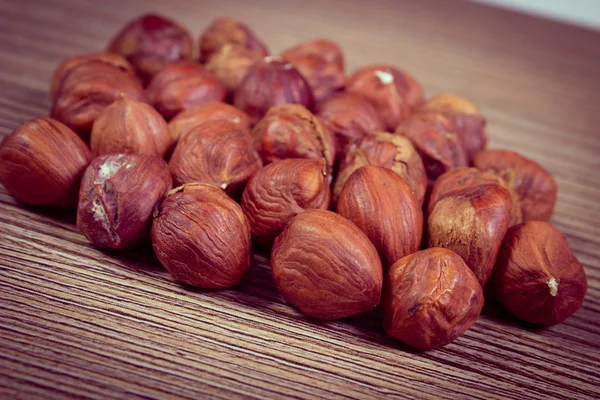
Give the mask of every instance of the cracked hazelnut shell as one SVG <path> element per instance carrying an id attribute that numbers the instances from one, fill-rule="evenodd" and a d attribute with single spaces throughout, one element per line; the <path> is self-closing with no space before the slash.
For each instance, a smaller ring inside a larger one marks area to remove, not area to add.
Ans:
<path id="1" fill-rule="evenodd" d="M 261 54 L 263 57 L 268 55 L 269 51 L 267 47 L 246 24 L 236 19 L 227 17 L 222 17 L 216 19 L 201 33 L 199 46 L 200 50 L 200 62 L 208 62 L 215 52 L 219 50 L 226 45 L 231 45 L 240 46 L 251 51 Z"/>

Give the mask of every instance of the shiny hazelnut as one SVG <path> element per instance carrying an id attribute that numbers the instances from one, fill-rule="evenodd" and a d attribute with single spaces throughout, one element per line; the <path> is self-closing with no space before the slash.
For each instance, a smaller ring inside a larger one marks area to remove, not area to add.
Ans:
<path id="1" fill-rule="evenodd" d="M 336 212 L 354 222 L 359 228 L 363 230 L 378 250 L 383 265 L 386 269 L 401 258 L 419 250 L 421 245 L 423 222 L 423 214 L 419 203 L 413 194 L 411 187 L 399 176 L 391 170 L 377 166 L 367 165 L 358 169 L 349 177 L 338 198 Z"/>
<path id="2" fill-rule="evenodd" d="M 191 62 L 177 62 L 167 66 L 154 76 L 147 87 L 147 93 L 151 103 L 167 120 L 171 119 L 184 110 L 203 103 L 214 101 L 224 101 L 226 97 L 227 93 L 216 76 L 208 71 L 199 64 Z"/>
<path id="3" fill-rule="evenodd" d="M 251 267 L 252 252 L 250 227 L 241 207 L 231 199 L 221 190 L 208 184 L 192 183 L 173 189 L 161 204 L 155 214 L 152 229 L 152 241 L 154 250 L 160 262 L 176 280 L 185 284 L 207 289 L 218 289 L 231 287 L 241 282 L 245 274 Z"/>
<path id="4" fill-rule="evenodd" d="M 149 238 L 153 212 L 157 204 L 171 188 L 172 183 L 166 162 L 161 158 L 153 155 L 131 154 L 110 154 L 95 158 L 86 170 L 82 179 L 77 216 L 77 225 L 80 231 L 97 247 L 113 249 L 126 249 L 134 247 Z"/>
<path id="5" fill-rule="evenodd" d="M 341 47 L 334 41 L 327 39 L 313 39 L 299 44 L 283 51 L 280 56 L 285 59 L 291 58 L 294 59 L 309 57 L 317 57 L 323 60 L 325 63 L 334 65 L 339 70 L 344 71 L 345 67 L 345 58 Z"/>
<path id="6" fill-rule="evenodd" d="M 380 114 L 387 130 L 393 131 L 406 118 L 411 114 L 412 110 L 423 102 L 423 91 L 419 83 L 409 73 L 388 65 L 371 65 L 357 70 L 349 78 L 346 84 L 346 90 L 351 93 L 360 94 L 372 103 Z"/>
<path id="7" fill-rule="evenodd" d="M 171 148 L 173 143 L 166 120 L 150 105 L 119 95 L 115 102 L 102 111 L 95 121 L 91 132 L 90 141 L 91 150 L 94 156 L 113 153 L 140 153 L 153 154 L 163 158 Z"/>
<path id="8" fill-rule="evenodd" d="M 237 124 L 224 120 L 217 120 L 204 122 L 192 130 L 177 144 L 169 163 L 170 170 L 176 184 L 179 185 L 187 183 L 200 182 L 211 184 L 222 189 L 234 198 L 239 198 L 249 178 L 262 167 L 261 158 L 254 148 L 251 137 L 246 129 Z"/>
<path id="9" fill-rule="evenodd" d="M 56 206 L 66 208 L 76 208 L 80 182 L 84 171 L 92 159 L 92 155 L 86 145 L 71 129 L 59 122 L 49 118 L 37 118 L 26 122 L 18 127 L 0 143 L 0 181 L 9 193 L 19 200 L 35 206 Z"/>
<path id="10" fill-rule="evenodd" d="M 271 254 L 271 269 L 276 286 L 285 300 L 310 317 L 327 320 L 342 318 L 368 311 L 374 308 L 380 301 L 382 282 L 382 268 L 377 251 L 366 235 L 355 225 L 344 217 L 330 211 L 313 209 L 305 211 L 294 218 L 276 239 Z"/>
<path id="11" fill-rule="evenodd" d="M 263 118 L 256 124 L 251 133 L 253 137 L 255 145 L 265 164 L 288 158 L 305 158 L 319 160 L 324 158 L 326 160 L 327 172 L 331 174 L 335 158 L 335 145 L 333 136 L 330 131 L 324 128 L 316 117 L 302 105 L 290 104 L 271 108 Z"/>
<path id="12" fill-rule="evenodd" d="M 515 152 L 507 150 L 486 150 L 477 154 L 473 161 L 475 167 L 483 171 L 489 171 L 501 177 L 507 182 L 509 187 L 515 191 L 519 197 L 524 222 L 535 220 L 549 220 L 553 213 L 557 198 L 557 186 L 551 174 L 539 164 Z"/>
<path id="13" fill-rule="evenodd" d="M 407 138 L 384 132 L 380 132 L 373 135 L 369 135 L 347 147 L 339 165 L 339 172 L 333 190 L 333 197 L 336 201 L 349 176 L 360 167 L 367 165 L 379 166 L 390 169 L 404 179 L 411 189 L 419 204 L 423 204 L 427 186 L 427 176 L 421 158 L 412 144 Z"/>
<path id="14" fill-rule="evenodd" d="M 464 333 L 478 319 L 484 303 L 483 291 L 474 274 L 466 265 L 460 256 L 449 250 L 440 248 L 431 248 L 408 255 L 396 262 L 387 273 L 382 298 L 385 331 L 389 335 L 400 340 L 410 346 L 423 350 L 427 350 L 448 344 Z"/>
<path id="15" fill-rule="evenodd" d="M 536 324 L 553 325 L 562 322 L 579 309 L 585 297 L 587 289 L 587 280 L 584 269 L 573 253 L 566 239 L 558 229 L 549 223 L 542 221 L 533 221 L 511 228 L 507 233 L 490 282 L 495 297 L 504 308 L 516 317 L 524 321 Z"/>
<path id="16" fill-rule="evenodd" d="M 223 47 L 228 44 L 239 46 L 258 53 L 264 57 L 268 55 L 269 51 L 267 47 L 246 24 L 233 18 L 222 17 L 213 21 L 202 33 L 200 37 L 200 58 L 201 62 L 208 62 L 214 53 Z"/>
<path id="17" fill-rule="evenodd" d="M 190 34 L 185 28 L 173 21 L 161 16 L 153 14 L 147 14 L 128 23 L 111 41 L 108 46 L 108 51 L 123 56 L 135 67 L 139 75 L 146 84 L 157 73 L 169 64 L 183 60 L 193 60 L 193 40 Z"/>
<path id="18" fill-rule="evenodd" d="M 230 92 L 235 91 L 239 86 L 252 67 L 262 60 L 264 57 L 261 53 L 249 50 L 243 47 L 237 45 L 227 44 L 213 54 L 210 59 L 205 65 L 207 70 L 215 74 L 221 82 L 224 87 Z"/>
<path id="19" fill-rule="evenodd" d="M 473 272 L 482 286 L 486 283 L 492 272 L 503 239 L 508 229 L 511 215 L 512 201 L 508 190 L 497 184 L 484 184 L 449 193 L 437 201 L 427 219 L 428 247 L 442 247 L 453 251 L 461 257 Z"/>
<path id="20" fill-rule="evenodd" d="M 295 216 L 309 209 L 328 209 L 330 201 L 329 177 L 327 171 L 325 160 L 295 159 L 288 159 L 274 162 L 257 172 L 249 181 L 242 196 L 241 205 L 250 223 L 253 240 L 266 249 L 270 249 L 275 239 Z"/>
<path id="21" fill-rule="evenodd" d="M 275 57 L 266 57 L 264 60 L 252 67 L 234 93 L 233 100 L 233 105 L 244 111 L 254 118 L 261 119 L 271 107 L 287 104 L 299 104 L 304 106 L 308 109 L 312 109 L 314 102 L 313 94 L 306 80 L 296 69 L 292 64 Z"/>

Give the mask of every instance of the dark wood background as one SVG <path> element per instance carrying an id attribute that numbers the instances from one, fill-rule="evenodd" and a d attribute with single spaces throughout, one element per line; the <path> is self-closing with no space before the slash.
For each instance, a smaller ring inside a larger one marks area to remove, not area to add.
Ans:
<path id="1" fill-rule="evenodd" d="M 562 325 L 537 330 L 496 315 L 484 315 L 463 337 L 441 349 L 425 353 L 412 352 L 384 335 L 377 311 L 340 321 L 324 323 L 311 322 L 285 304 L 273 286 L 265 257 L 256 255 L 256 266 L 245 283 L 232 290 L 209 292 L 186 289 L 174 283 L 155 259 L 150 248 L 126 254 L 111 254 L 94 249 L 76 230 L 73 216 L 65 212 L 34 210 L 19 204 L 0 187 L 0 399 L 104 398 L 325 398 L 439 397 L 448 398 L 599 398 L 600 374 L 600 33 L 457 0 L 386 1 L 348 0 L 254 1 L 232 0 L 210 1 L 189 0 L 149 1 L 4 0 L 0 2 L 0 135 L 6 135 L 25 120 L 48 113 L 50 73 L 68 55 L 101 50 L 107 41 L 126 21 L 152 9 L 184 22 L 196 36 L 216 16 L 231 15 L 247 21 L 275 52 L 309 38 L 326 37 L 339 41 L 346 52 L 349 70 L 371 62 L 390 62 L 412 72 L 422 82 L 428 96 L 444 90 L 474 98 L 489 119 L 491 146 L 518 150 L 547 167 L 555 176 L 560 188 L 554 223 L 564 232 L 588 275 L 589 291 L 582 308 Z"/>

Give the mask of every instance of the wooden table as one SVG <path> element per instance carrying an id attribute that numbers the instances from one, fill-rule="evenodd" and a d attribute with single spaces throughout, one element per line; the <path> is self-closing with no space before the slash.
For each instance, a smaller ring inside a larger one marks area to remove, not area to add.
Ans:
<path id="1" fill-rule="evenodd" d="M 227 14 L 245 19 L 268 43 L 274 52 L 308 38 L 327 37 L 338 40 L 346 51 L 349 70 L 370 62 L 391 62 L 414 73 L 430 96 L 441 91 L 457 92 L 475 100 L 489 119 L 492 146 L 519 150 L 547 167 L 555 176 L 560 188 L 554 222 L 565 234 L 588 274 L 589 292 L 581 309 L 560 326 L 535 330 L 494 314 L 483 316 L 462 338 L 439 350 L 419 354 L 386 337 L 377 311 L 336 322 L 319 323 L 309 320 L 285 304 L 273 285 L 265 257 L 257 254 L 255 268 L 246 281 L 236 289 L 213 292 L 186 289 L 173 282 L 154 257 L 149 247 L 136 252 L 114 254 L 94 249 L 77 231 L 72 213 L 26 208 L 0 189 L 0 399 L 115 398 L 357 398 L 600 398 L 600 93 L 600 32 L 594 32 L 463 1 L 370 1 L 342 0 L 260 1 L 224 0 L 220 1 L 6 0 L 0 2 L 0 135 L 7 135 L 21 122 L 49 112 L 48 88 L 52 71 L 65 56 L 100 50 L 109 38 L 129 19 L 152 9 L 179 19 L 196 34 L 213 18 Z"/>

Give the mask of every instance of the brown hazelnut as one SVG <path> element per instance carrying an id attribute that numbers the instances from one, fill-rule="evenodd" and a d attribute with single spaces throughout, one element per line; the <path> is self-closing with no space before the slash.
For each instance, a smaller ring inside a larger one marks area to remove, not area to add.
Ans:
<path id="1" fill-rule="evenodd" d="M 440 114 L 434 113 L 420 113 L 412 115 L 408 118 L 397 128 L 396 133 L 409 139 L 420 154 L 429 178 L 435 180 L 437 177 L 453 168 L 465 167 L 469 164 L 462 143 L 453 131 L 452 125 L 449 120 Z"/>
<path id="2" fill-rule="evenodd" d="M 327 171 L 325 160 L 295 159 L 288 159 L 274 162 L 257 172 L 249 181 L 242 196 L 241 205 L 250 223 L 254 241 L 266 249 L 270 249 L 275 239 L 295 216 L 309 209 L 328 209 L 330 201 L 329 177 Z"/>
<path id="3" fill-rule="evenodd" d="M 474 274 L 466 265 L 460 256 L 449 250 L 440 248 L 430 248 L 409 255 L 396 262 L 387 273 L 382 298 L 384 321 L 384 328 L 388 335 L 398 339 L 410 346 L 423 350 L 429 350 L 452 342 L 470 328 L 480 315 L 484 302 L 483 291 Z"/>
<path id="4" fill-rule="evenodd" d="M 323 60 L 325 63 L 334 65 L 339 71 L 344 71 L 345 67 L 345 58 L 341 47 L 334 41 L 327 39 L 312 39 L 285 50 L 281 53 L 281 57 L 285 59 L 291 58 L 295 59 L 315 56 Z"/>
<path id="5" fill-rule="evenodd" d="M 216 76 L 208 71 L 199 64 L 191 62 L 177 62 L 167 66 L 154 76 L 147 88 L 147 93 L 150 100 L 154 107 L 168 120 L 172 118 L 184 110 L 200 104 L 212 101 L 224 101 L 226 97 L 227 93 Z"/>
<path id="6" fill-rule="evenodd" d="M 557 198 L 557 186 L 551 174 L 539 164 L 515 152 L 507 150 L 486 150 L 477 154 L 473 161 L 475 167 L 483 171 L 489 171 L 503 178 L 511 189 L 515 191 L 519 197 L 524 222 L 535 220 L 549 220 L 553 213 Z"/>
<path id="7" fill-rule="evenodd" d="M 139 81 L 131 76 L 131 74 L 103 61 L 93 60 L 78 65 L 70 69 L 63 78 L 55 97 L 51 113 L 52 117 L 68 126 L 85 139 L 89 137 L 94 121 L 102 111 L 116 100 L 117 96 L 121 94 L 133 100 L 148 102 L 146 95 Z"/>
<path id="8" fill-rule="evenodd" d="M 161 204 L 155 214 L 152 229 L 152 241 L 154 250 L 161 263 L 178 282 L 207 289 L 219 289 L 233 286 L 241 282 L 245 274 L 251 267 L 251 234 L 248 222 L 240 206 L 231 199 L 221 190 L 208 184 L 192 183 L 173 189 Z"/>
<path id="9" fill-rule="evenodd" d="M 386 130 L 394 131 L 404 119 L 409 116 L 413 109 L 423 102 L 423 91 L 419 83 L 409 73 L 388 65 L 371 65 L 357 70 L 349 78 L 346 84 L 346 90 L 351 93 L 356 93 L 362 95 L 373 104 L 382 117 Z"/>
<path id="10" fill-rule="evenodd" d="M 114 103 L 103 110 L 101 114 L 95 119 L 90 138 L 90 144 L 92 152 L 95 156 L 112 153 L 146 153 L 164 157 L 171 148 L 173 143 L 167 124 L 163 117 L 150 105 L 119 95 Z"/>
<path id="11" fill-rule="evenodd" d="M 95 246 L 112 249 L 126 249 L 134 247 L 149 238 L 153 212 L 157 204 L 171 188 L 172 183 L 166 162 L 161 158 L 153 155 L 137 154 L 109 154 L 95 158 L 86 170 L 82 179 L 77 216 L 77 227 Z"/>
<path id="12" fill-rule="evenodd" d="M 333 136 L 330 131 L 324 129 L 318 119 L 308 110 L 303 105 L 290 104 L 271 108 L 263 118 L 253 127 L 252 134 L 255 145 L 265 164 L 288 158 L 305 158 L 319 160 L 325 158 L 328 174 L 331 175 L 335 158 L 335 145 Z"/>
<path id="13" fill-rule="evenodd" d="M 412 190 L 405 180 L 389 169 L 371 165 L 367 165 L 358 169 L 349 177 L 340 194 L 337 204 L 336 212 L 354 222 L 359 228 L 363 230 L 378 250 L 383 265 L 386 269 L 401 258 L 419 250 L 421 245 L 423 222 L 423 214 L 420 205 L 413 194 Z"/>
<path id="14" fill-rule="evenodd" d="M 497 184 L 484 184 L 449 193 L 437 201 L 427 219 L 428 247 L 442 247 L 453 251 L 463 258 L 466 264 L 473 272 L 482 286 L 486 283 L 492 272 L 503 239 L 509 226 L 512 206 L 512 201 L 508 190 Z"/>
<path id="15" fill-rule="evenodd" d="M 275 284 L 285 300 L 310 317 L 327 320 L 342 318 L 368 311 L 374 308 L 380 302 L 382 283 L 382 268 L 377 251 L 366 235 L 355 225 L 344 217 L 330 211 L 313 209 L 305 211 L 294 218 L 276 239 L 271 254 L 271 268 Z"/>
<path id="16" fill-rule="evenodd" d="M 306 80 L 296 69 L 292 64 L 275 57 L 266 57 L 264 60 L 252 67 L 234 93 L 233 104 L 238 108 L 244 111 L 254 118 L 261 119 L 271 107 L 287 104 L 299 104 L 304 106 L 308 109 L 312 109 L 314 102 L 313 94 Z"/>
<path id="17" fill-rule="evenodd" d="M 369 135 L 358 141 L 348 146 L 340 162 L 338 175 L 336 179 L 333 191 L 333 197 L 336 201 L 349 176 L 360 167 L 367 165 L 374 165 L 390 169 L 404 179 L 411 189 L 420 205 L 423 204 L 427 186 L 427 176 L 421 158 L 412 144 L 407 138 L 389 133 L 380 132 L 373 135 Z"/>
<path id="18" fill-rule="evenodd" d="M 566 239 L 556 227 L 545 221 L 532 221 L 511 228 L 506 235 L 490 283 L 495 297 L 504 308 L 516 317 L 524 321 L 536 324 L 553 325 L 562 322 L 579 309 L 585 297 L 587 289 L 587 280 L 584 269 L 573 253 Z"/>
<path id="19" fill-rule="evenodd" d="M 200 58 L 201 62 L 208 62 L 214 53 L 224 46 L 228 44 L 239 46 L 258 53 L 264 57 L 269 54 L 268 48 L 262 41 L 257 38 L 255 34 L 247 25 L 240 21 L 233 18 L 222 17 L 213 21 L 202 33 L 200 37 Z"/>
<path id="20" fill-rule="evenodd" d="M 222 189 L 234 198 L 239 198 L 249 178 L 262 167 L 262 162 L 252 143 L 252 139 L 246 129 L 237 124 L 224 120 L 215 121 L 208 121 L 199 125 L 191 131 L 177 144 L 169 163 L 169 167 L 174 180 L 177 185 L 196 182 L 209 183 Z"/>
<path id="21" fill-rule="evenodd" d="M 111 41 L 108 46 L 108 51 L 125 57 L 136 69 L 138 74 L 146 84 L 151 78 L 168 64 L 183 60 L 193 60 L 193 40 L 189 32 L 182 26 L 162 16 L 151 14 L 147 14 L 128 23 Z"/>
<path id="22" fill-rule="evenodd" d="M 66 208 L 76 208 L 80 182 L 84 171 L 92 159 L 92 155 L 86 145 L 71 129 L 59 122 L 49 118 L 37 118 L 26 122 L 18 127 L 0 143 L 0 181 L 9 193 L 19 200 L 32 205 L 41 206 L 56 206 Z"/>
<path id="23" fill-rule="evenodd" d="M 205 65 L 207 70 L 215 74 L 221 82 L 224 87 L 230 92 L 235 91 L 239 86 L 250 70 L 254 65 L 261 61 L 264 57 L 260 52 L 252 51 L 238 45 L 227 44 L 212 55 L 210 59 Z"/>

